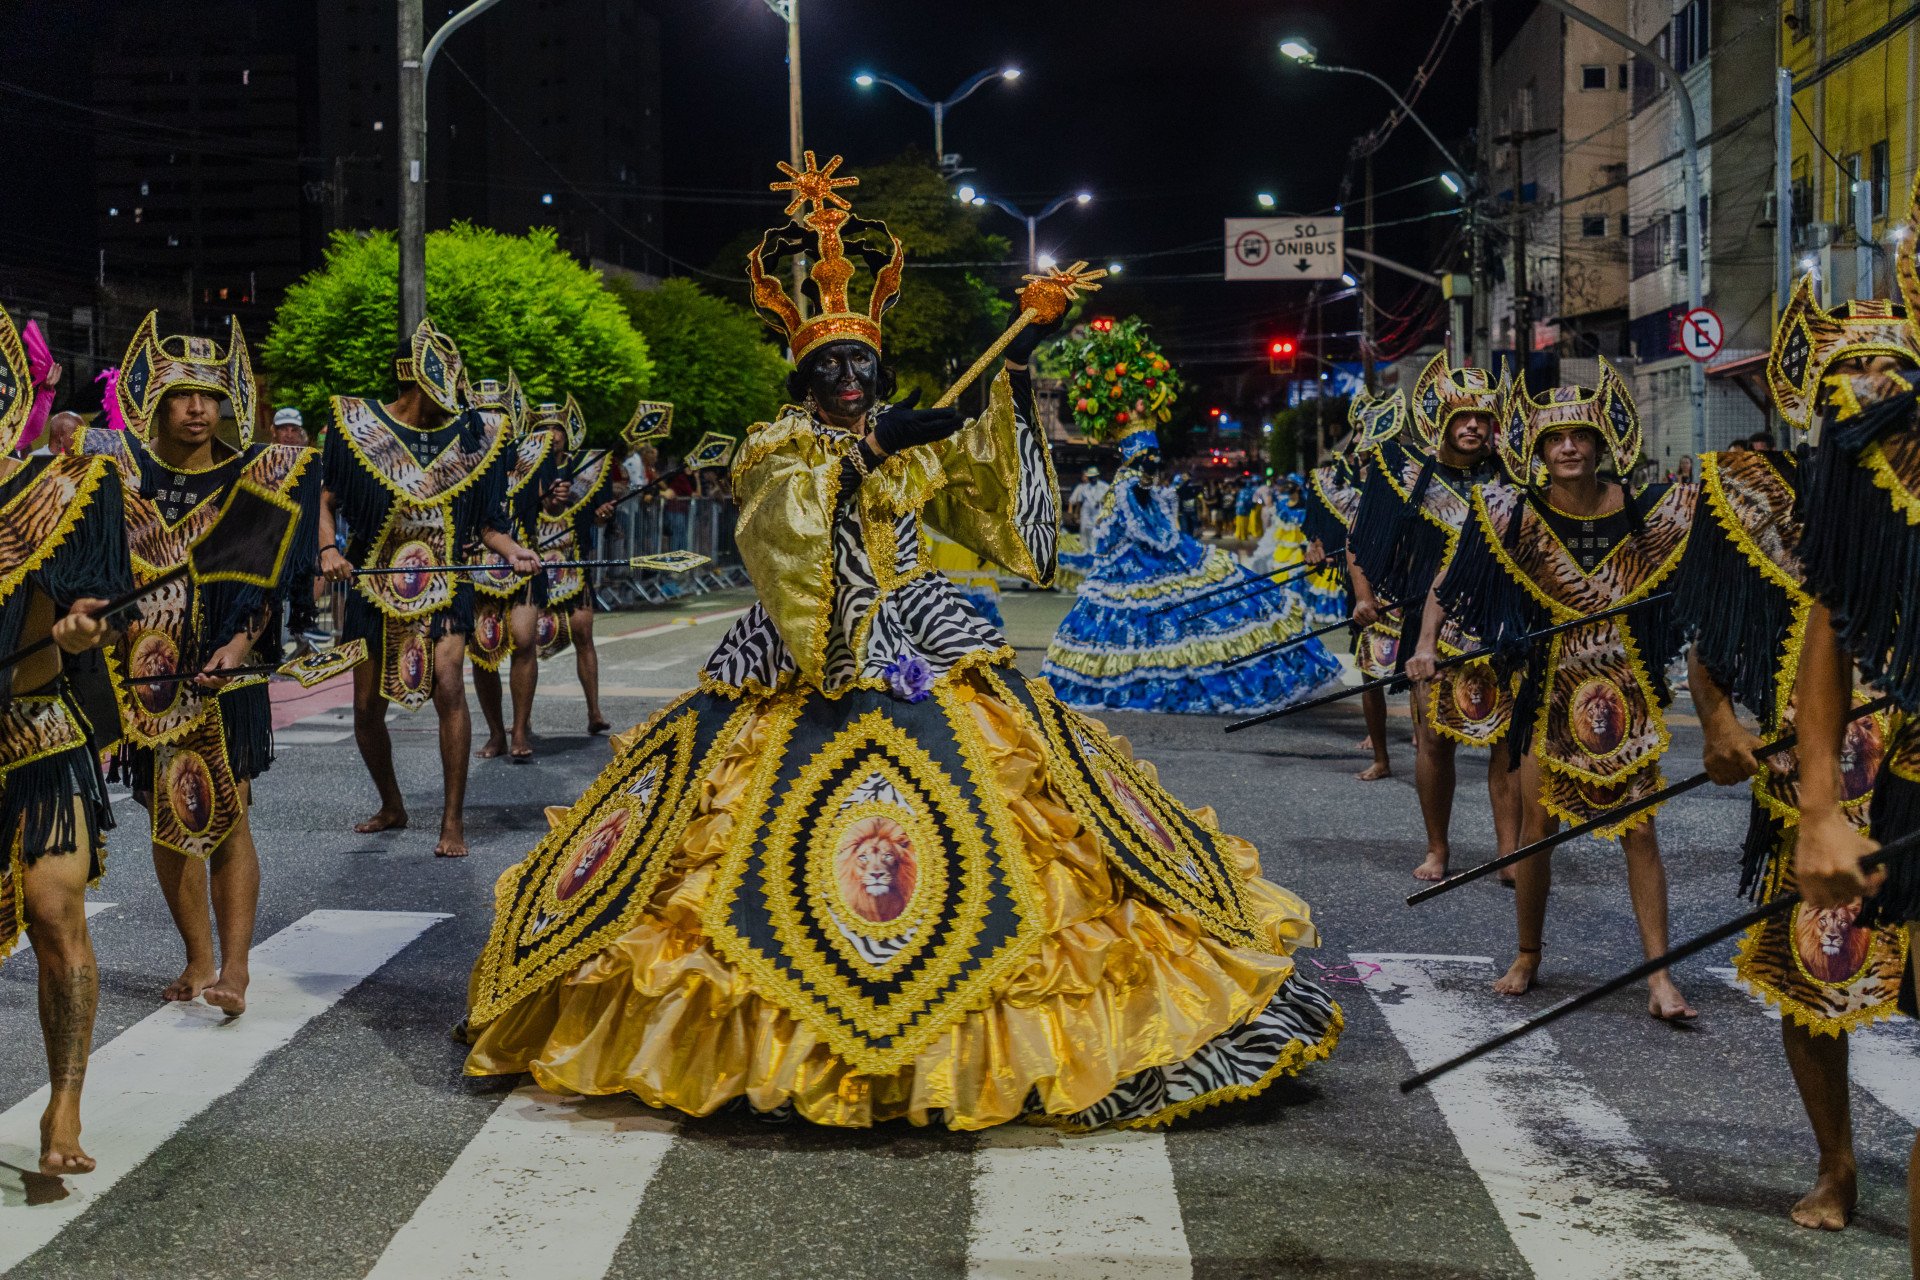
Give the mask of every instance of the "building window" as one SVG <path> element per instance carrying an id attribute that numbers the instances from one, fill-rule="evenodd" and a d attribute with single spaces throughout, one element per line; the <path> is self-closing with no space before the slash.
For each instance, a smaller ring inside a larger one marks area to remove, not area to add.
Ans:
<path id="1" fill-rule="evenodd" d="M 1603 65 L 1582 65 L 1581 70 L 1581 86 L 1582 91 L 1605 90 L 1607 86 L 1607 68 Z"/>
<path id="2" fill-rule="evenodd" d="M 1602 214 L 1595 215 L 1583 215 L 1581 219 L 1581 232 L 1583 237 L 1592 238 L 1604 237 L 1606 233 L 1606 217 Z"/>
<path id="3" fill-rule="evenodd" d="M 1631 236 L 1631 278 L 1638 279 L 1659 270 L 1670 258 L 1670 219 L 1663 215 L 1652 218 Z"/>
<path id="4" fill-rule="evenodd" d="M 1677 71 L 1684 72 L 1707 57 L 1709 44 L 1708 5 L 1702 0 L 1689 0 L 1675 13 L 1671 26 L 1670 58 Z"/>
<path id="5" fill-rule="evenodd" d="M 1871 213 L 1876 218 L 1883 218 L 1888 214 L 1890 187 L 1890 157 L 1888 141 L 1883 140 L 1872 145 L 1869 154 L 1869 171 L 1872 193 Z"/>

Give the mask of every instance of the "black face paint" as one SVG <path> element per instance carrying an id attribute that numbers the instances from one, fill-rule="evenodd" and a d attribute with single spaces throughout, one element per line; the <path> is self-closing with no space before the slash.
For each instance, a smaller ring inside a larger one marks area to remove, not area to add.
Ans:
<path id="1" fill-rule="evenodd" d="M 829 419 L 841 424 L 849 424 L 863 417 L 874 404 L 880 369 L 878 354 L 863 342 L 837 341 L 825 345 L 806 358 L 806 385 L 814 400 Z"/>

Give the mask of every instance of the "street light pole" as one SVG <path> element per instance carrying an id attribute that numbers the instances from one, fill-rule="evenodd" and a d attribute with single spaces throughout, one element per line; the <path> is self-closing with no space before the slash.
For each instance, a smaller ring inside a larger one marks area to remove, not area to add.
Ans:
<path id="1" fill-rule="evenodd" d="M 983 193 L 977 193 L 970 187 L 963 187 L 958 195 L 963 201 L 975 203 L 982 201 L 988 202 L 1027 226 L 1028 266 L 1029 272 L 1038 272 L 1037 225 L 1070 203 L 1085 205 L 1093 200 L 1092 193 L 1084 191 L 1065 194 L 1053 200 L 1036 214 L 1029 214 L 1005 200 Z"/>
<path id="2" fill-rule="evenodd" d="M 399 71 L 399 292 L 400 340 L 408 340 L 426 313 L 424 173 L 427 140 L 426 85 L 434 60 L 452 33 L 500 1 L 476 0 L 452 16 L 424 43 L 423 0 L 397 0 Z"/>
<path id="3" fill-rule="evenodd" d="M 1697 122 L 1692 99 L 1678 70 L 1654 48 L 1640 42 L 1574 5 L 1570 0 L 1542 0 L 1546 4 L 1653 64 L 1672 86 L 1681 136 L 1683 176 L 1686 205 L 1684 213 L 1688 247 L 1686 272 L 1689 310 L 1698 310 L 1703 304 L 1703 271 L 1704 239 L 1701 218 L 1701 183 L 1699 167 Z M 1692 440 L 1694 455 L 1706 453 L 1705 392 L 1705 363 L 1696 360 L 1691 363 Z"/>
<path id="4" fill-rule="evenodd" d="M 1005 67 L 985 69 L 968 78 L 945 99 L 934 100 L 903 79 L 881 72 L 863 71 L 854 75 L 854 83 L 864 89 L 880 83 L 930 112 L 933 122 L 935 171 L 945 172 L 944 122 L 946 113 L 991 81 L 998 79 L 1008 82 L 1018 79 L 1021 74 L 1019 68 Z"/>

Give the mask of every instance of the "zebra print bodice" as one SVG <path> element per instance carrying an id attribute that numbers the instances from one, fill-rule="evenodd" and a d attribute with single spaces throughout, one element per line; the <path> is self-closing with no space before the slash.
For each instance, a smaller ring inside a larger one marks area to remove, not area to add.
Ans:
<path id="1" fill-rule="evenodd" d="M 834 597 L 828 620 L 824 689 L 833 693 L 857 684 L 884 687 L 888 666 L 908 656 L 923 659 L 936 677 L 977 655 L 1013 656 L 1004 638 L 931 563 L 931 536 L 917 510 L 892 519 L 892 564 L 886 567 L 887 590 L 869 552 L 865 512 L 844 493 L 833 527 Z M 735 689 L 773 688 L 798 665 L 767 611 L 758 603 L 736 621 L 706 663 L 705 680 Z M 1021 466 L 1011 510 L 1003 513 L 1049 575 L 1055 558 L 1057 531 L 1051 477 L 1039 461 L 1046 446 L 1024 411 L 1016 414 Z"/>

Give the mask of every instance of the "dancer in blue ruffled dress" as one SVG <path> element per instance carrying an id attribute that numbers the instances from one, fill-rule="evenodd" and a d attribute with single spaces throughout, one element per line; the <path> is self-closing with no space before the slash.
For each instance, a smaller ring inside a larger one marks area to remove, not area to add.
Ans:
<path id="1" fill-rule="evenodd" d="M 1270 521 L 1253 556 L 1253 569 L 1279 580 L 1292 578 L 1305 564 L 1308 540 L 1304 527 L 1306 517 L 1303 482 L 1295 473 L 1276 483 Z M 1345 588 L 1338 570 L 1328 568 L 1296 580 L 1306 602 L 1307 625 L 1318 628 L 1349 616 Z"/>
<path id="2" fill-rule="evenodd" d="M 1317 640 L 1308 640 L 1279 653 L 1235 661 L 1306 630 L 1306 601 L 1293 587 L 1212 595 L 1190 608 L 1164 609 L 1167 605 L 1196 598 L 1235 577 L 1258 581 L 1227 552 L 1180 533 L 1174 491 L 1151 484 L 1159 463 L 1157 438 L 1151 430 L 1139 430 L 1119 441 L 1124 461 L 1102 506 L 1092 536 L 1095 559 L 1073 607 L 1055 635 L 1042 670 L 1062 701 L 1084 708 L 1217 714 L 1264 712 L 1310 696 L 1339 679 L 1340 665 Z"/>

